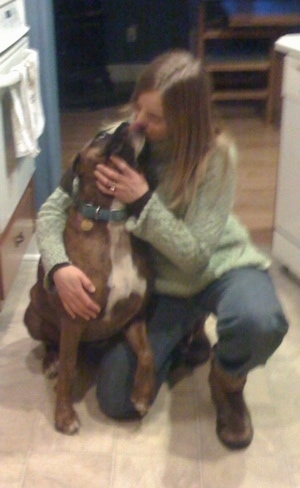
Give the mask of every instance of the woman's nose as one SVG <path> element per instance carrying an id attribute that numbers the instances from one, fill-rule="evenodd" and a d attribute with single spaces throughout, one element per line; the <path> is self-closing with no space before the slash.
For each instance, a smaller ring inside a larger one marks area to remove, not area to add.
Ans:
<path id="1" fill-rule="evenodd" d="M 136 120 L 132 122 L 129 128 L 129 130 L 135 132 L 139 132 L 143 133 L 145 130 L 146 126 L 145 122 L 140 121 L 136 119 Z"/>
<path id="2" fill-rule="evenodd" d="M 146 114 L 144 110 L 138 110 L 137 112 L 136 110 L 135 117 L 133 123 L 134 124 L 136 125 L 137 129 L 143 130 L 146 128 L 147 124 L 147 112 Z"/>

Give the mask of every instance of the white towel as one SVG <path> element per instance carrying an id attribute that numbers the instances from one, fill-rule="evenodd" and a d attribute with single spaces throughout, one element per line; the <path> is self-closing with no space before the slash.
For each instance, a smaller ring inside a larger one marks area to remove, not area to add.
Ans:
<path id="1" fill-rule="evenodd" d="M 38 140 L 44 129 L 45 121 L 41 97 L 39 78 L 39 61 L 38 52 L 31 49 L 26 49 L 24 60 L 18 65 L 13 67 L 12 71 L 17 71 L 21 80 L 15 85 L 10 88 L 10 91 L 12 100 L 11 111 L 12 126 L 16 158 L 28 156 L 35 157 L 40 151 Z"/>

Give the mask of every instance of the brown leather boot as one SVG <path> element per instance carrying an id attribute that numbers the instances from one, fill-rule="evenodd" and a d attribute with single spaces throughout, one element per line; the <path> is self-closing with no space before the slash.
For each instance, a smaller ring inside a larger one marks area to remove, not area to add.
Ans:
<path id="1" fill-rule="evenodd" d="M 229 375 L 225 372 L 212 361 L 209 379 L 212 399 L 216 407 L 217 416 L 216 431 L 221 442 L 228 447 L 232 449 L 237 449 L 246 447 L 251 443 L 253 436 L 253 429 L 250 414 L 243 397 L 243 391 L 246 381 L 246 376 L 236 378 Z"/>

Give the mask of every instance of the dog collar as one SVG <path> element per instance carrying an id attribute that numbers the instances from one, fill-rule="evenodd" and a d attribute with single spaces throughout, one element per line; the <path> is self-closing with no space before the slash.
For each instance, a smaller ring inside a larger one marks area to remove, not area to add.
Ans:
<path id="1" fill-rule="evenodd" d="M 103 209 L 99 206 L 95 206 L 91 204 L 78 203 L 78 207 L 83 216 L 88 219 L 99 221 L 113 221 L 118 222 L 122 221 L 126 219 L 127 215 L 126 209 Z"/>

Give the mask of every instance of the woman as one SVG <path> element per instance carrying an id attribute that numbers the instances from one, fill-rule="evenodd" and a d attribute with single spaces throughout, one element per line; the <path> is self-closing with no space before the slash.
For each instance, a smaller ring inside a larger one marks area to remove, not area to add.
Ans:
<path id="1" fill-rule="evenodd" d="M 195 321 L 204 314 L 214 313 L 217 318 L 218 343 L 214 344 L 209 379 L 211 391 L 217 414 L 217 433 L 221 441 L 230 448 L 241 448 L 250 444 L 253 434 L 251 418 L 243 397 L 243 390 L 248 372 L 256 366 L 264 364 L 281 342 L 288 326 L 267 271 L 270 261 L 252 245 L 247 232 L 231 213 L 234 195 L 236 150 L 229 138 L 214 131 L 211 113 L 209 86 L 200 61 L 185 51 L 173 51 L 157 57 L 141 74 L 131 99 L 132 115 L 131 130 L 142 130 L 147 140 L 144 156 L 145 176 L 138 173 L 117 157 L 112 157 L 116 170 L 99 164 L 95 173 L 99 190 L 108 194 L 113 194 L 128 205 L 130 216 L 126 224 L 129 231 L 150 244 L 155 268 L 155 288 L 147 314 L 147 328 L 155 359 L 157 378 L 157 392 L 172 365 L 173 351 L 190 332 Z M 69 263 L 63 247 L 62 238 L 66 212 L 73 199 L 61 185 L 49 198 L 39 212 L 37 231 L 38 241 L 45 269 L 56 288 L 69 314 L 73 317 L 77 314 L 86 318 L 95 317 L 99 309 L 85 291 L 94 292 L 90 279 Z M 97 395 L 100 406 L 106 414 L 115 418 L 128 418 L 137 416 L 129 399 L 136 361 L 133 354 L 125 342 L 119 340 L 114 342 L 103 355 L 97 379 Z M 208 343 L 202 330 L 205 348 Z"/>

